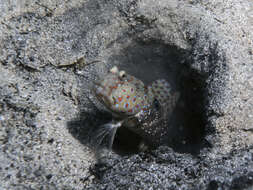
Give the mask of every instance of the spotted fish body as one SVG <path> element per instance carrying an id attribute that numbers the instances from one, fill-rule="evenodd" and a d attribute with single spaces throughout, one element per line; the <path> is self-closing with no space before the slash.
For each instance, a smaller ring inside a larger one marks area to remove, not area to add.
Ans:
<path id="1" fill-rule="evenodd" d="M 119 71 L 117 67 L 113 67 L 110 72 L 101 79 L 95 82 L 94 89 L 95 94 L 102 104 L 104 104 L 116 119 L 123 121 L 123 126 L 125 126 L 142 137 L 147 141 L 151 143 L 160 144 L 165 138 L 168 126 L 167 122 L 176 105 L 179 96 L 179 92 L 172 93 L 169 83 L 163 79 L 154 81 L 151 85 L 147 86 L 140 80 L 128 74 L 123 71 Z"/>

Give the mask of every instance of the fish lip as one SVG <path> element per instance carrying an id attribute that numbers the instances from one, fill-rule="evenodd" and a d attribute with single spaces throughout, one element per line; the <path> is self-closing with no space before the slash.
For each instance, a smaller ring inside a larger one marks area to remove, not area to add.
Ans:
<path id="1" fill-rule="evenodd" d="M 106 96 L 102 93 L 98 93 L 96 92 L 96 88 L 94 89 L 95 93 L 94 91 L 95 96 L 100 103 L 103 104 L 103 105 L 107 110 L 108 111 L 117 118 L 122 118 L 122 117 L 124 114 L 124 112 L 117 111 L 113 109 L 112 108 L 110 105 L 111 104 L 107 96 Z M 100 84 L 99 86 L 101 86 Z"/>
<path id="2" fill-rule="evenodd" d="M 98 94 L 102 94 L 103 93 L 99 93 L 105 90 L 104 86 L 103 86 L 98 82 L 94 82 L 93 86 L 93 90 L 96 95 Z"/>
<path id="3" fill-rule="evenodd" d="M 108 98 L 103 92 L 107 91 L 106 90 L 105 87 L 100 84 L 101 83 L 95 82 L 94 83 L 93 91 L 95 95 L 95 96 L 105 107 L 109 108 L 111 106 L 107 105 L 111 103 L 110 102 Z"/>
<path id="4" fill-rule="evenodd" d="M 93 89 L 96 89 L 98 87 L 102 87 L 101 83 L 97 81 L 94 81 L 93 84 Z"/>

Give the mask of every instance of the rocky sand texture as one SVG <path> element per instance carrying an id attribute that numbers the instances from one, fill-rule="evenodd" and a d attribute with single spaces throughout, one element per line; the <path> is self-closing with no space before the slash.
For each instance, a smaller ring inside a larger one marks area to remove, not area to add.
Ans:
<path id="1" fill-rule="evenodd" d="M 235 189 L 251 189 L 253 184 L 253 4 L 251 0 L 227 1 L 216 0 L 200 1 L 196 0 L 186 1 L 151 0 L 147 1 L 123 0 L 109 0 L 37 1 L 22 0 L 16 1 L 0 2 L 0 189 L 160 189 Z M 138 152 L 137 146 L 139 137 L 123 129 L 118 131 L 112 153 L 102 162 L 97 163 L 94 151 L 89 144 L 93 129 L 110 120 L 110 116 L 100 108 L 90 91 L 93 81 L 115 65 L 148 83 L 159 78 L 166 78 L 174 88 L 181 92 L 181 97 L 177 107 L 172 116 L 168 129 L 170 133 L 167 145 L 143 152 Z"/>

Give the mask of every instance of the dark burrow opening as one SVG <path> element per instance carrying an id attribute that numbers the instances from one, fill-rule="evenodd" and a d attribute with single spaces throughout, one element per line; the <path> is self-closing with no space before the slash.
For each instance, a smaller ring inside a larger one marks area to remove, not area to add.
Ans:
<path id="1" fill-rule="evenodd" d="M 112 66 L 117 65 L 120 70 L 124 70 L 128 73 L 140 79 L 147 85 L 158 79 L 166 79 L 170 84 L 173 90 L 174 91 L 180 91 L 180 98 L 175 109 L 170 118 L 168 126 L 168 138 L 165 144 L 172 148 L 178 152 L 186 152 L 194 154 L 197 154 L 203 147 L 209 145 L 204 141 L 205 133 L 205 111 L 204 107 L 205 97 L 205 78 L 196 71 L 189 67 L 189 53 L 174 47 L 158 43 L 143 44 L 141 43 L 135 43 L 125 48 L 117 54 L 110 57 L 108 61 Z M 79 118 L 68 123 L 68 126 L 71 133 L 83 143 L 93 144 L 95 135 L 100 126 L 110 121 L 112 118 L 110 114 L 96 108 L 94 113 L 90 113 L 81 111 Z M 137 153 L 139 151 L 139 145 L 142 139 L 136 134 L 124 127 L 120 127 L 117 131 L 112 149 L 117 153 L 123 155 Z"/>
<path id="2" fill-rule="evenodd" d="M 176 107 L 170 118 L 168 129 L 169 133 L 166 145 L 172 147 L 175 151 L 180 152 L 198 153 L 201 148 L 208 145 L 204 140 L 205 132 L 205 111 L 204 107 L 205 101 L 204 97 L 205 91 L 205 77 L 189 67 L 189 52 L 186 52 L 174 46 L 169 46 L 155 42 L 150 44 L 136 43 L 123 49 L 119 54 L 112 56 L 109 60 L 110 64 L 114 65 L 118 65 L 119 68 L 142 80 L 147 85 L 158 79 L 166 79 L 171 84 L 173 91 L 180 91 L 180 98 Z M 140 137 L 122 126 L 117 132 L 113 147 L 116 152 L 122 153 L 129 153 L 138 151 L 138 145 L 140 142 Z"/>

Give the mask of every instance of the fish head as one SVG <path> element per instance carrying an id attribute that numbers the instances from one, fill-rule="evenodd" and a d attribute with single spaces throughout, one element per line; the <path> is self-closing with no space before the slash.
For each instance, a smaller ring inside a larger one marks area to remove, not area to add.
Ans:
<path id="1" fill-rule="evenodd" d="M 106 75 L 99 80 L 94 82 L 94 91 L 96 96 L 101 103 L 107 107 L 112 114 L 121 117 L 128 117 L 136 114 L 141 111 L 142 108 L 145 107 L 145 100 L 146 96 L 145 93 L 144 84 L 139 80 L 123 71 L 119 71 L 115 66 Z"/>

